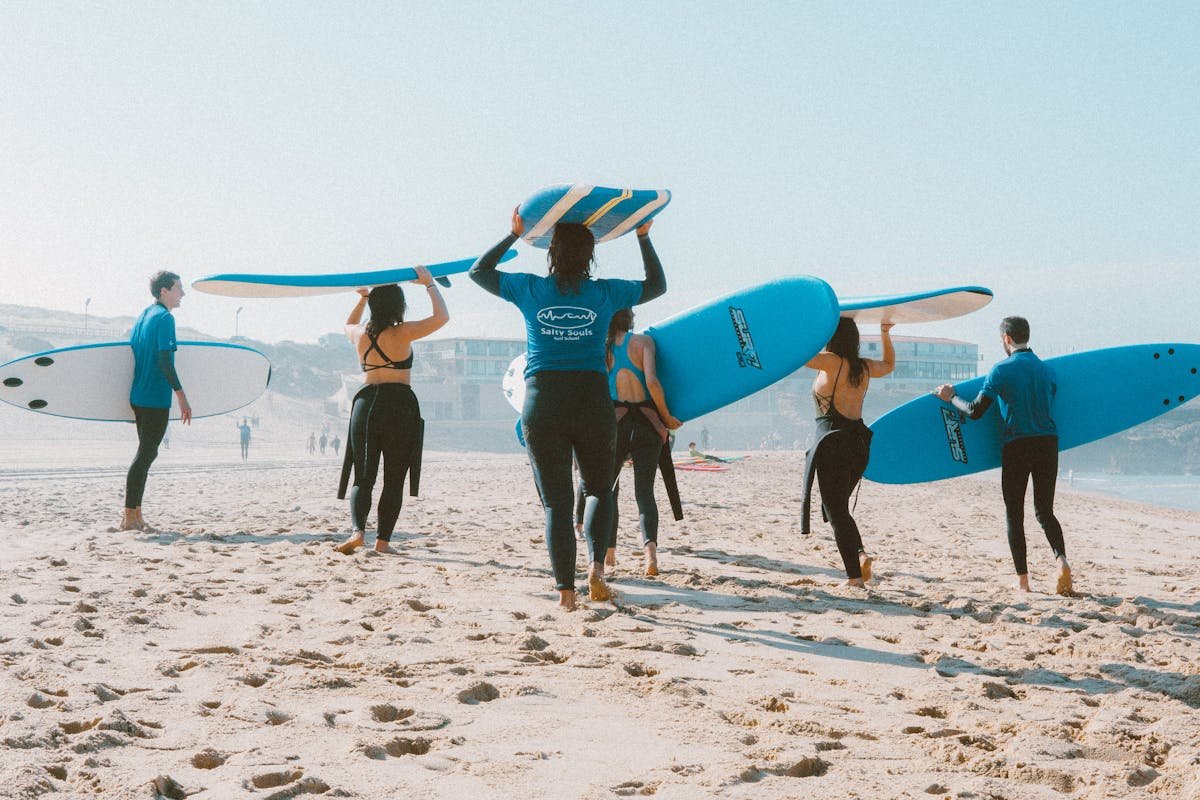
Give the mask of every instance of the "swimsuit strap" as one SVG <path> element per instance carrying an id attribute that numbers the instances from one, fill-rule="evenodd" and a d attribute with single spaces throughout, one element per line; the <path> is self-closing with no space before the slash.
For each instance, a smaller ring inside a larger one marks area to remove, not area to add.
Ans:
<path id="1" fill-rule="evenodd" d="M 363 372 L 367 372 L 379 369 L 389 368 L 394 369 L 407 369 L 411 368 L 413 361 L 413 354 L 411 350 L 409 356 L 403 361 L 398 362 L 391 359 L 380 347 L 377 340 L 377 335 L 366 332 L 370 343 L 361 360 L 361 368 Z M 370 365 L 366 363 L 366 355 L 374 349 L 386 363 L 380 365 Z"/>

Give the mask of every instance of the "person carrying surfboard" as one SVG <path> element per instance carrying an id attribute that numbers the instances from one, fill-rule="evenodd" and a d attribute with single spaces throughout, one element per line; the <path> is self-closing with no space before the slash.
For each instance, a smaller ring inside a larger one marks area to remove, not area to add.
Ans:
<path id="1" fill-rule="evenodd" d="M 634 488 L 645 560 L 644 569 L 647 576 L 658 576 L 657 548 L 658 510 L 654 495 L 654 480 L 660 465 L 678 520 L 682 515 L 669 449 L 664 463 L 663 456 L 669 430 L 677 429 L 683 424 L 670 413 L 661 383 L 656 374 L 656 350 L 654 340 L 648 335 L 631 333 L 635 314 L 630 307 L 614 313 L 609 327 L 607 364 L 610 396 L 613 401 L 617 422 L 613 493 L 611 497 L 605 567 L 615 567 L 617 531 L 617 506 L 618 476 L 626 459 L 632 457 L 634 469 Z"/>
<path id="2" fill-rule="evenodd" d="M 1003 421 L 1001 467 L 1001 486 L 1006 512 L 1007 535 L 1020 590 L 1030 592 L 1024 526 L 1024 510 L 1026 491 L 1032 477 L 1035 514 L 1058 562 L 1056 593 L 1070 596 L 1073 587 L 1071 570 L 1066 557 L 1063 531 L 1053 509 L 1058 467 L 1058 432 L 1051 410 L 1057 390 L 1054 372 L 1029 349 L 1030 327 L 1025 317 L 1005 317 L 1000 323 L 1001 341 L 1007 358 L 993 366 L 976 398 L 968 402 L 957 396 L 952 384 L 942 384 L 933 393 L 972 419 L 978 421 L 996 403 Z"/>
<path id="3" fill-rule="evenodd" d="M 168 271 L 158 271 L 150 279 L 150 293 L 156 300 L 143 311 L 131 330 L 130 343 L 134 357 L 134 375 L 130 389 L 129 402 L 133 410 L 138 438 L 138 450 L 127 472 L 125 498 L 120 530 L 152 531 L 142 514 L 142 501 L 149 470 L 157 455 L 168 425 L 173 393 L 179 405 L 181 422 L 186 425 L 191 421 L 192 411 L 175 369 L 174 354 L 177 348 L 175 322 L 171 311 L 179 307 L 185 293 L 179 275 Z"/>
<path id="4" fill-rule="evenodd" d="M 345 333 L 356 349 L 366 385 L 353 398 L 338 497 L 345 500 L 351 471 L 354 479 L 349 491 L 352 535 L 335 549 L 348 556 L 364 543 L 366 521 L 371 508 L 372 494 L 382 460 L 384 476 L 378 503 L 375 551 L 391 554 L 389 543 L 402 506 L 404 482 L 408 476 L 410 496 L 418 495 L 424 428 L 417 399 L 409 384 L 413 359 L 412 342 L 434 333 L 449 321 L 448 309 L 428 269 L 418 265 L 414 282 L 426 288 L 432 305 L 431 316 L 415 321 L 405 321 L 406 301 L 400 285 L 391 284 L 358 290 L 359 299 L 346 320 Z M 364 308 L 370 306 L 369 322 L 361 324 Z M 322 452 L 327 439 L 324 431 L 321 438 Z"/>
<path id="5" fill-rule="evenodd" d="M 866 468 L 869 458 L 871 433 L 862 420 L 862 409 L 871 378 L 889 375 L 895 367 L 895 351 L 890 335 L 891 323 L 881 323 L 882 360 L 866 359 L 859 355 L 859 330 L 853 318 L 841 317 L 833 335 L 823 350 L 808 361 L 807 366 L 818 371 L 812 388 L 817 412 L 817 441 L 806 456 L 801 524 L 802 535 L 809 533 L 812 485 L 815 479 L 820 490 L 823 513 L 832 525 L 836 543 L 848 577 L 848 585 L 862 588 L 871 577 L 873 559 L 866 553 L 857 524 L 850 512 L 849 501 Z"/>
<path id="6" fill-rule="evenodd" d="M 510 234 L 479 259 L 469 271 L 470 278 L 487 291 L 519 307 L 525 319 L 527 335 L 526 390 L 521 425 L 535 482 L 545 510 L 545 534 L 561 608 L 570 612 L 576 609 L 575 574 L 576 544 L 572 526 L 573 497 L 571 458 L 574 450 L 590 502 L 590 514 L 585 515 L 584 533 L 590 544 L 589 595 L 592 600 L 608 600 L 612 596 L 603 576 L 609 524 L 616 423 L 608 388 L 605 341 L 611 317 L 617 310 L 653 300 L 666 292 L 663 269 L 649 238 L 649 221 L 636 229 L 645 273 L 645 281 L 592 278 L 595 238 L 584 224 L 556 223 L 548 251 L 548 276 L 500 272 L 496 268 L 501 257 L 526 229 L 518 209 L 513 209 Z"/>

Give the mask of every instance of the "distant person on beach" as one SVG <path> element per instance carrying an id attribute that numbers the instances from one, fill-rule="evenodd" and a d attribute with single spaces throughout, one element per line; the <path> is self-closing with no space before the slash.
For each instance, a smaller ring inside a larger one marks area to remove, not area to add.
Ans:
<path id="1" fill-rule="evenodd" d="M 192 411 L 174 366 L 174 354 L 177 348 L 175 321 L 171 311 L 179 306 L 185 293 L 179 276 L 173 272 L 159 271 L 150 278 L 150 292 L 156 301 L 142 312 L 131 331 L 130 342 L 134 357 L 134 375 L 130 391 L 130 404 L 134 413 L 139 445 L 135 458 L 127 473 L 125 499 L 120 530 L 151 530 L 142 514 L 142 502 L 149 469 L 156 457 L 167 428 L 173 393 L 180 409 L 180 419 L 183 424 L 190 424 Z"/>
<path id="2" fill-rule="evenodd" d="M 667 290 L 662 267 L 649 238 L 650 221 L 636 229 L 645 273 L 645 281 L 592 278 L 595 240 L 591 231 L 583 225 L 564 223 L 555 225 L 547 257 L 549 264 L 548 276 L 497 271 L 498 260 L 525 231 L 525 222 L 514 208 L 510 234 L 479 259 L 470 270 L 470 278 L 487 291 L 518 306 L 525 318 L 527 334 L 526 392 L 521 423 L 534 478 L 545 512 L 547 545 L 562 609 L 573 612 L 578 604 L 575 589 L 576 542 L 572 529 L 573 498 L 571 460 L 574 450 L 593 513 L 585 515 L 584 533 L 590 544 L 589 595 L 592 600 L 609 600 L 611 595 L 604 576 L 616 427 L 605 364 L 605 337 L 611 317 L 617 310 L 653 300 Z"/>
<path id="3" fill-rule="evenodd" d="M 321 456 L 325 454 L 326 448 L 328 441 L 328 436 L 323 432 L 318 441 Z"/>
<path id="4" fill-rule="evenodd" d="M 680 428 L 681 422 L 671 415 L 663 389 L 656 372 L 656 350 L 654 340 L 647 335 L 631 333 L 634 317 L 632 308 L 623 308 L 614 314 L 608 330 L 608 372 L 609 390 L 615 409 L 617 432 L 613 472 L 615 484 L 626 458 L 632 457 L 634 469 L 634 488 L 645 560 L 644 569 L 647 576 L 658 576 L 657 548 L 658 511 L 654 493 L 654 484 L 663 448 L 668 440 L 668 430 Z M 610 499 L 609 527 L 605 562 L 606 568 L 615 566 L 617 531 L 616 487 Z"/>
<path id="5" fill-rule="evenodd" d="M 339 454 L 339 450 L 341 445 L 341 441 L 339 437 L 335 434 L 330 442 L 330 446 L 332 447 L 335 457 Z"/>
<path id="6" fill-rule="evenodd" d="M 729 463 L 726 459 L 709 454 L 697 449 L 696 442 L 693 441 L 688 443 L 688 456 L 694 459 L 701 459 L 716 463 Z"/>
<path id="7" fill-rule="evenodd" d="M 307 441 L 307 445 L 306 449 L 309 454 L 315 454 L 316 450 L 316 437 L 315 432 L 311 432 L 309 437 Z"/>
<path id="8" fill-rule="evenodd" d="M 709 449 L 711 444 L 709 431 L 706 426 L 702 426 L 700 437 L 700 444 L 702 449 L 706 451 Z"/>
<path id="9" fill-rule="evenodd" d="M 366 385 L 353 397 L 345 456 L 338 497 L 343 500 L 352 468 L 354 481 L 349 493 L 353 535 L 335 549 L 348 555 L 362 545 L 374 487 L 382 461 L 384 477 L 378 503 L 375 551 L 392 552 L 389 545 L 402 505 L 405 476 L 409 476 L 410 495 L 418 494 L 424 428 L 418 401 L 409 384 L 413 359 L 412 343 L 440 329 L 449 319 L 447 307 L 427 268 L 418 267 L 415 282 L 427 290 L 432 306 L 431 316 L 415 321 L 405 321 L 406 303 L 402 288 L 394 284 L 358 290 L 360 297 L 345 323 L 345 332 L 357 352 Z M 370 306 L 370 320 L 361 324 L 364 308 Z"/>
<path id="10" fill-rule="evenodd" d="M 248 451 L 251 438 L 251 428 L 246 418 L 243 418 L 241 424 L 237 426 L 239 432 L 241 456 L 243 462 L 248 461 Z"/>
<path id="11" fill-rule="evenodd" d="M 858 526 L 849 509 L 850 497 L 865 471 L 869 458 L 871 433 L 862 419 L 862 408 L 872 377 L 882 377 L 891 373 L 895 365 L 895 351 L 890 335 L 891 323 L 881 323 L 882 360 L 861 358 L 859 350 L 860 339 L 857 324 L 851 318 L 840 318 L 835 332 L 823 350 L 805 365 L 818 371 L 813 386 L 813 396 L 817 411 L 816 442 L 806 455 L 801 523 L 801 533 L 810 532 L 811 493 L 814 477 L 820 490 L 823 513 L 832 526 L 836 543 L 848 577 L 848 585 L 862 588 L 871 577 L 873 560 L 865 551 Z"/>
<path id="12" fill-rule="evenodd" d="M 1000 324 L 1001 339 L 1007 358 L 993 366 L 976 398 L 968 402 L 957 396 L 951 384 L 940 385 L 933 393 L 974 420 L 981 418 L 993 403 L 997 403 L 1003 423 L 1001 485 L 1006 511 L 1007 534 L 1020 590 L 1031 592 L 1028 575 L 1024 519 L 1025 495 L 1032 477 L 1034 511 L 1058 563 L 1056 593 L 1069 596 L 1073 589 L 1071 570 L 1066 557 L 1063 531 L 1053 509 L 1058 468 L 1058 436 L 1051 410 L 1056 393 L 1054 372 L 1029 349 L 1030 327 L 1023 317 L 1005 317 Z"/>

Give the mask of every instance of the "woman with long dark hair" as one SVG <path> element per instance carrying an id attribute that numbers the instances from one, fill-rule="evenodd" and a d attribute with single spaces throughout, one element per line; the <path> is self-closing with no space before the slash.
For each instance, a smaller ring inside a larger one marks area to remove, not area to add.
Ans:
<path id="1" fill-rule="evenodd" d="M 859 351 L 859 330 L 853 319 L 841 318 L 833 335 L 823 350 L 805 365 L 818 371 L 812 389 L 817 412 L 817 441 L 807 455 L 804 481 L 805 489 L 802 513 L 802 533 L 808 534 L 812 483 L 814 476 L 819 487 L 824 515 L 832 525 L 836 542 L 848 576 L 848 585 L 862 587 L 871 576 L 872 559 L 865 551 L 857 525 L 849 509 L 850 497 L 868 464 L 871 432 L 862 420 L 862 409 L 871 378 L 885 376 L 894 370 L 895 353 L 890 334 L 891 323 L 881 323 L 882 360 L 861 358 Z"/>
<path id="2" fill-rule="evenodd" d="M 416 282 L 427 289 L 432 305 L 432 315 L 419 321 L 405 321 L 406 302 L 402 288 L 394 284 L 358 290 L 360 297 L 345 324 L 345 332 L 357 351 L 366 384 L 353 398 L 348 437 L 338 497 L 343 500 L 352 469 L 354 478 L 350 491 L 352 536 L 335 549 L 348 555 L 362 545 L 374 487 L 382 460 L 384 477 L 379 499 L 375 551 L 387 553 L 402 504 L 404 480 L 409 474 L 410 495 L 417 496 L 424 428 L 417 399 L 409 384 L 413 359 L 412 342 L 439 330 L 449 319 L 448 309 L 428 270 L 418 266 Z M 370 320 L 365 324 L 360 324 L 365 305 L 370 307 Z"/>
<path id="3" fill-rule="evenodd" d="M 605 335 L 614 311 L 660 297 L 667 289 L 662 268 L 648 235 L 651 225 L 648 221 L 636 230 L 646 276 L 644 281 L 592 278 L 595 238 L 585 225 L 557 223 L 548 252 L 548 276 L 497 271 L 498 260 L 526 229 L 517 209 L 513 210 L 510 234 L 475 263 L 469 277 L 486 290 L 518 306 L 525 318 L 527 334 L 526 396 L 522 413 L 522 429 L 535 482 L 546 514 L 546 539 L 561 607 L 569 611 L 576 609 L 575 576 L 576 543 L 572 525 L 573 497 L 571 462 L 574 451 L 589 500 L 583 531 L 590 545 L 589 592 L 591 600 L 609 600 L 610 591 L 604 579 L 604 558 L 607 545 L 616 425 L 607 379 Z"/>

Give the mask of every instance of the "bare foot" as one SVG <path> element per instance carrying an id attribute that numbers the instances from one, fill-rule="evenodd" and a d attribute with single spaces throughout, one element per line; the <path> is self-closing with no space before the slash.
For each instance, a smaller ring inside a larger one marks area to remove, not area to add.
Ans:
<path id="1" fill-rule="evenodd" d="M 577 610 L 577 597 L 576 592 L 572 589 L 567 590 L 560 590 L 560 600 L 559 605 L 561 610 L 567 612 L 573 612 Z"/>
<path id="2" fill-rule="evenodd" d="M 611 547 L 607 549 L 605 559 L 605 568 L 610 569 L 616 566 L 616 547 Z"/>
<path id="3" fill-rule="evenodd" d="M 657 561 L 656 546 L 655 542 L 648 542 L 645 546 L 645 575 L 649 577 L 659 576 L 659 570 Z"/>
<path id="4" fill-rule="evenodd" d="M 588 584 L 589 582 L 589 599 L 595 601 L 606 601 L 611 599 L 611 591 L 606 583 L 604 579 L 603 572 L 593 568 L 589 573 Z"/>
<path id="5" fill-rule="evenodd" d="M 389 542 L 380 540 L 376 540 L 374 547 L 375 552 L 383 554 L 395 555 L 398 552 L 391 548 Z"/>
<path id="6" fill-rule="evenodd" d="M 1029 582 L 1028 574 L 1019 574 L 1016 588 L 1020 591 L 1028 593 L 1033 593 Z"/>
<path id="7" fill-rule="evenodd" d="M 851 587 L 861 588 L 865 589 L 866 587 L 863 578 L 851 578 L 846 582 L 846 586 Z"/>
<path id="8" fill-rule="evenodd" d="M 133 515 L 128 512 L 123 513 L 121 522 L 118 529 L 120 531 L 142 530 L 141 526 Z"/>
<path id="9" fill-rule="evenodd" d="M 344 542 L 334 547 L 336 551 L 345 555 L 350 555 L 363 545 L 363 532 L 357 530 L 351 537 Z"/>
<path id="10" fill-rule="evenodd" d="M 860 566 L 862 579 L 864 583 L 870 581 L 873 573 L 872 569 L 873 563 L 873 558 L 863 552 L 860 556 Z"/>
<path id="11" fill-rule="evenodd" d="M 583 523 L 577 523 L 575 527 L 575 539 L 582 542 L 585 538 L 583 530 Z"/>
<path id="12" fill-rule="evenodd" d="M 1059 570 L 1056 585 L 1056 594 L 1064 596 L 1070 596 L 1073 591 L 1072 572 L 1065 558 L 1059 558 Z"/>

